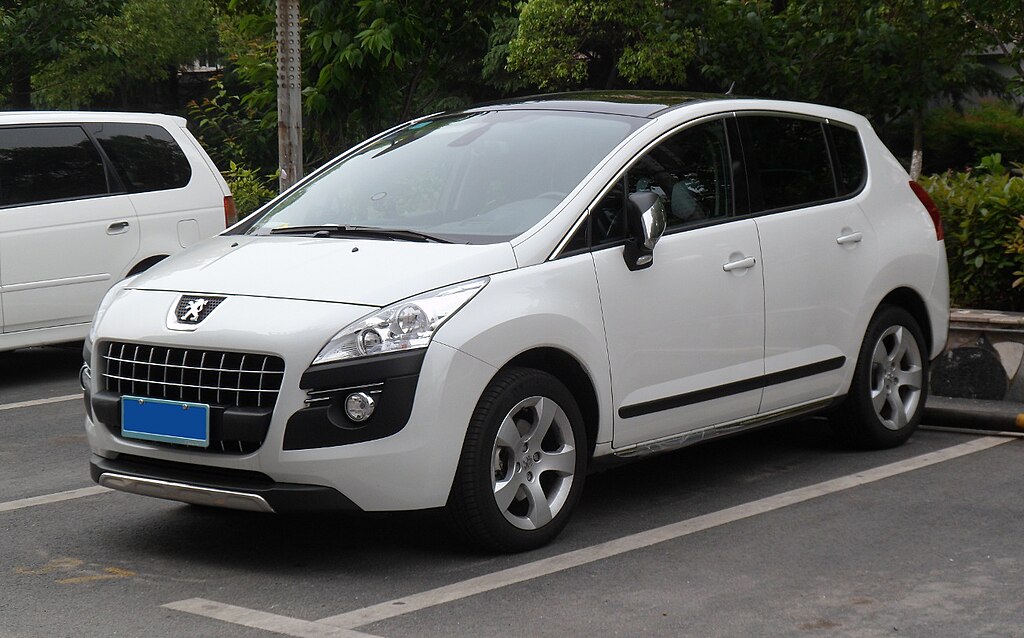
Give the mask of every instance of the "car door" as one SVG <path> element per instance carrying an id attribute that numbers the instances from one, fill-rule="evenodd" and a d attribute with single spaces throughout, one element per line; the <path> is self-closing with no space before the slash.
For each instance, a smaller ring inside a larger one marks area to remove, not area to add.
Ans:
<path id="1" fill-rule="evenodd" d="M 736 184 L 725 119 L 716 119 L 676 132 L 640 157 L 591 212 L 595 260 L 607 340 L 614 408 L 613 446 L 617 448 L 665 437 L 756 414 L 762 392 L 756 381 L 763 374 L 763 291 L 757 230 L 753 220 L 734 218 L 733 196 Z M 655 249 L 652 266 L 631 272 L 623 261 L 623 211 L 628 192 L 653 191 L 661 197 L 668 214 L 667 232 Z"/>
<path id="2" fill-rule="evenodd" d="M 139 231 L 134 209 L 127 195 L 111 195 L 112 185 L 102 157 L 82 127 L 75 125 L 0 127 L 0 275 L 5 333 L 89 322 L 104 292 L 126 269 L 138 251 Z"/>
<path id="3" fill-rule="evenodd" d="M 765 293 L 765 389 L 760 412 L 768 412 L 831 396 L 840 389 L 850 357 L 855 357 L 862 337 L 858 323 L 878 257 L 873 231 L 855 198 L 865 180 L 864 156 L 855 129 L 797 116 L 760 114 L 738 117 L 750 182 L 751 199 L 761 243 Z"/>

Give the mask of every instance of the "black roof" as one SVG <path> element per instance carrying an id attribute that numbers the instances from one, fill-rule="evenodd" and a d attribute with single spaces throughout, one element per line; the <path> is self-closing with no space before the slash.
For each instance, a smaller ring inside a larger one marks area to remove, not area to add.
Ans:
<path id="1" fill-rule="evenodd" d="M 655 117 L 665 111 L 690 103 L 720 99 L 727 99 L 733 97 L 728 95 L 658 91 L 581 91 L 527 96 L 473 106 L 467 111 L 489 110 L 542 109 L 602 113 L 650 118 Z"/>

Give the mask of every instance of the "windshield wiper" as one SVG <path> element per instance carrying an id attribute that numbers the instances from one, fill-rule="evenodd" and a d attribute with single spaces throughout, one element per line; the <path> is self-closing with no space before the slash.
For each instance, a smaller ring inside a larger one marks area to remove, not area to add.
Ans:
<path id="1" fill-rule="evenodd" d="M 316 237 L 342 237 L 363 235 L 389 239 L 410 241 L 444 243 L 452 243 L 448 240 L 411 229 L 394 229 L 356 225 L 323 224 L 319 225 L 304 225 L 279 227 L 269 230 L 270 234 L 281 235 L 310 235 Z"/>

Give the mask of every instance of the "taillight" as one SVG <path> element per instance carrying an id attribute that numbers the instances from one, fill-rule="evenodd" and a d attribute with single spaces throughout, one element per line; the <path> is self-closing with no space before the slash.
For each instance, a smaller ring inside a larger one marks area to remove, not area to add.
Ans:
<path id="1" fill-rule="evenodd" d="M 921 185 L 914 181 L 910 181 L 909 185 L 923 205 L 924 205 L 932 220 L 935 230 L 937 240 L 943 240 L 944 235 L 940 212 L 931 197 Z"/>
<path id="2" fill-rule="evenodd" d="M 237 213 L 234 201 L 232 196 L 229 195 L 224 197 L 223 203 L 224 209 L 225 227 L 228 227 L 237 222 Z"/>

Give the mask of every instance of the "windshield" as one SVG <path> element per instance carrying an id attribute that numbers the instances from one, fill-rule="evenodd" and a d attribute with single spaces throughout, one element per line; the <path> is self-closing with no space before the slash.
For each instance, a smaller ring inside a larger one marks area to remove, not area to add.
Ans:
<path id="1" fill-rule="evenodd" d="M 359 227 L 413 231 L 458 243 L 491 243 L 510 240 L 533 226 L 556 207 L 608 152 L 645 121 L 638 118 L 574 112 L 513 110 L 466 113 L 421 121 L 391 133 L 340 162 L 334 164 L 269 209 L 246 233 L 270 234 L 271 230 L 297 226 L 343 226 L 358 231 Z"/>

